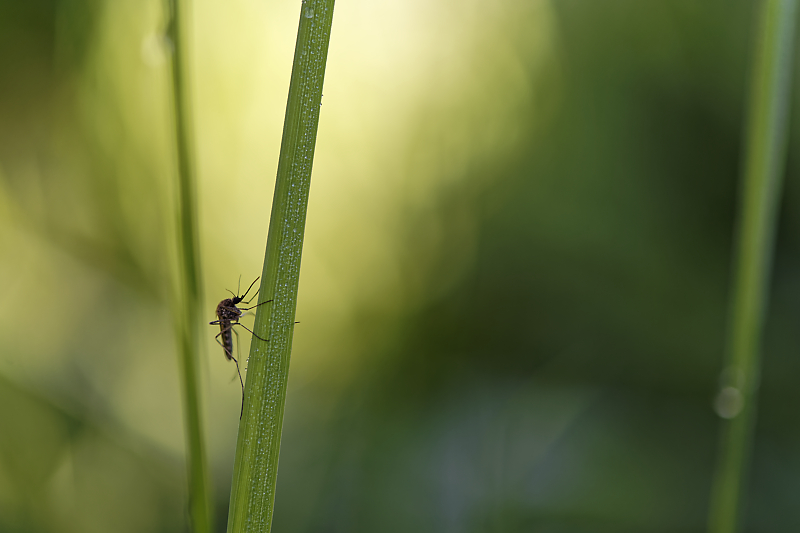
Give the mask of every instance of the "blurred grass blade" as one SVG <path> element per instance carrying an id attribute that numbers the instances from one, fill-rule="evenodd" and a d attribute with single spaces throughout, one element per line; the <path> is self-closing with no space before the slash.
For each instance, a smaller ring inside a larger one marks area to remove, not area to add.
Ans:
<path id="1" fill-rule="evenodd" d="M 184 0 L 169 0 L 169 19 L 168 34 L 174 47 L 171 65 L 175 132 L 178 173 L 179 223 L 179 299 L 176 316 L 180 355 L 180 370 L 182 381 L 189 464 L 189 500 L 192 528 L 195 533 L 210 533 L 211 525 L 208 469 L 205 449 L 199 381 L 200 346 L 199 337 L 201 296 L 196 207 L 195 174 L 191 150 L 186 58 L 188 54 L 184 47 L 187 41 L 185 29 L 186 17 Z"/>
<path id="2" fill-rule="evenodd" d="M 243 417 L 240 424 L 234 468 L 228 524 L 228 532 L 268 531 L 271 527 L 286 390 L 293 334 L 302 248 L 308 198 L 334 4 L 334 0 L 304 0 L 302 4 L 268 236 L 259 301 L 274 299 L 273 303 L 257 307 L 254 331 L 269 343 L 253 338 L 248 366 Z"/>
<path id="3" fill-rule="evenodd" d="M 732 533 L 737 531 L 745 476 L 750 457 L 756 414 L 756 393 L 759 383 L 761 340 L 769 283 L 781 186 L 785 163 L 796 7 L 796 0 L 766 0 L 761 3 L 760 24 L 754 57 L 746 137 L 746 148 L 737 235 L 734 282 L 729 330 L 727 362 L 716 403 L 717 412 L 724 418 L 718 464 L 713 482 L 708 531 L 715 533 Z"/>

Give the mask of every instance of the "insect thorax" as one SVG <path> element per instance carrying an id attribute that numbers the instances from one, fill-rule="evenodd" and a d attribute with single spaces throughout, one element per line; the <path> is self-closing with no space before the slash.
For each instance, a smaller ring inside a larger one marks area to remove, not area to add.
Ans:
<path id="1" fill-rule="evenodd" d="M 217 315 L 220 320 L 236 320 L 240 317 L 242 313 L 235 305 L 232 299 L 226 299 L 221 301 L 217 307 L 216 312 Z"/>

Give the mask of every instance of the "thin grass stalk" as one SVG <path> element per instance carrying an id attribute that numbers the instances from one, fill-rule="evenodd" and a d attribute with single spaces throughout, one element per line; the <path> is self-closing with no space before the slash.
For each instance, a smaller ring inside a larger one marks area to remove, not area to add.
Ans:
<path id="1" fill-rule="evenodd" d="M 797 0 L 765 0 L 760 3 L 759 29 L 754 57 L 746 134 L 746 147 L 738 223 L 731 313 L 727 345 L 727 360 L 716 405 L 717 411 L 723 418 L 718 464 L 713 481 L 709 519 L 709 533 L 733 533 L 739 530 L 745 481 L 750 458 L 756 418 L 756 395 L 760 379 L 762 333 L 767 304 L 779 202 L 785 165 L 796 9 Z"/>
<path id="2" fill-rule="evenodd" d="M 324 76 L 335 0 L 303 0 L 291 79 L 259 297 L 259 302 L 273 301 L 257 308 L 254 331 L 267 342 L 254 337 L 251 346 L 245 390 L 244 410 L 238 433 L 228 524 L 228 533 L 251 531 L 266 532 L 271 529 L 285 399 L 294 327 L 301 258 L 312 167 L 316 140 Z"/>
<path id="3" fill-rule="evenodd" d="M 192 155 L 186 56 L 186 23 L 185 2 L 181 0 L 168 0 L 170 18 L 168 32 L 173 48 L 171 67 L 175 141 L 177 154 L 179 217 L 178 225 L 179 271 L 179 298 L 177 318 L 180 369 L 185 417 L 185 425 L 188 460 L 189 509 L 193 532 L 198 533 L 211 533 L 210 489 L 204 436 L 200 385 L 200 316 L 199 311 L 202 301 L 199 260 L 194 161 Z"/>

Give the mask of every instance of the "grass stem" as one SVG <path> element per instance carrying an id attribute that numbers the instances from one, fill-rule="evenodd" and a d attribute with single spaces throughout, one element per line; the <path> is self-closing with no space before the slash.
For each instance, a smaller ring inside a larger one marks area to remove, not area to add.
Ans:
<path id="1" fill-rule="evenodd" d="M 187 439 L 189 500 L 192 528 L 195 533 L 211 533 L 210 489 L 204 437 L 200 386 L 200 319 L 199 310 L 202 303 L 198 243 L 195 182 L 195 170 L 191 147 L 190 107 L 188 92 L 186 56 L 186 25 L 185 0 L 169 0 L 170 14 L 168 34 L 173 46 L 173 52 L 171 65 L 175 137 L 177 155 L 179 218 L 178 224 L 179 250 L 179 298 L 177 318 L 178 326 L 180 367 Z"/>
<path id="2" fill-rule="evenodd" d="M 750 96 L 737 235 L 731 314 L 727 346 L 727 360 L 716 405 L 717 411 L 723 418 L 718 464 L 713 482 L 709 518 L 709 533 L 734 533 L 739 529 L 744 481 L 750 459 L 756 416 L 756 393 L 760 382 L 761 344 L 769 287 L 779 201 L 786 156 L 789 100 L 791 83 L 796 0 L 763 0 L 760 4 L 760 25 L 754 57 Z"/>
<path id="3" fill-rule="evenodd" d="M 228 527 L 228 533 L 251 531 L 266 532 L 271 528 L 285 399 L 294 327 L 301 258 L 312 167 L 316 140 L 324 76 L 335 0 L 303 0 L 302 5 L 287 106 L 259 298 L 259 302 L 273 299 L 272 303 L 257 307 L 254 329 L 257 335 L 270 341 L 265 342 L 254 337 L 252 341 L 245 390 L 244 412 L 240 425 L 235 459 Z"/>

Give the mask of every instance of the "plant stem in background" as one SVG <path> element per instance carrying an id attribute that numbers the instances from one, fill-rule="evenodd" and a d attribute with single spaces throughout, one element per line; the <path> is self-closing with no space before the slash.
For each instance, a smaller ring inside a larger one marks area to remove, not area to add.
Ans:
<path id="1" fill-rule="evenodd" d="M 190 105 L 187 91 L 186 40 L 185 26 L 186 22 L 185 4 L 184 0 L 169 0 L 170 16 L 168 34 L 174 47 L 171 65 L 175 132 L 178 174 L 179 219 L 179 295 L 176 315 L 185 418 L 189 464 L 189 501 L 192 530 L 196 533 L 211 533 L 211 522 L 208 469 L 205 449 L 199 384 L 200 322 L 199 310 L 202 302 L 199 262 L 195 183 L 195 174 L 191 150 L 189 114 Z"/>
<path id="2" fill-rule="evenodd" d="M 756 417 L 756 394 L 759 383 L 762 332 L 766 307 L 782 178 L 785 164 L 796 0 L 765 0 L 761 2 L 760 25 L 754 58 L 746 135 L 746 148 L 737 235 L 734 279 L 727 359 L 716 404 L 717 413 L 724 417 L 718 463 L 713 483 L 709 519 L 709 533 L 733 533 L 739 529 L 743 488 L 750 457 Z"/>
<path id="3" fill-rule="evenodd" d="M 254 328 L 257 335 L 270 341 L 265 342 L 253 337 L 245 389 L 244 411 L 238 434 L 227 532 L 269 531 L 272 519 L 283 416 L 294 326 L 301 257 L 312 166 L 321 103 L 323 82 L 335 0 L 303 0 L 286 113 L 260 293 L 260 301 L 273 300 L 271 304 L 258 306 Z"/>

